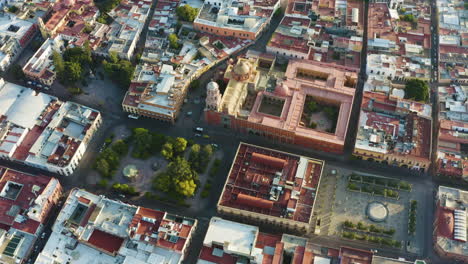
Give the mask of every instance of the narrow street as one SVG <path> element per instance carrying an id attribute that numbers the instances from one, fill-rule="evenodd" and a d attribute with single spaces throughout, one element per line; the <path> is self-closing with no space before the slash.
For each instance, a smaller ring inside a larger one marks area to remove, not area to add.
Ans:
<path id="1" fill-rule="evenodd" d="M 368 17 L 369 1 L 364 1 L 364 10 L 363 14 L 364 18 L 364 33 L 362 37 L 363 41 L 363 44 L 360 56 L 361 65 L 360 66 L 359 79 L 357 84 L 356 91 L 354 97 L 353 104 L 351 112 L 351 120 L 357 120 L 359 117 L 360 111 L 363 95 L 364 84 L 367 78 L 366 74 L 367 60 L 367 50 L 368 38 L 367 33 L 368 21 Z M 346 137 L 344 149 L 345 157 L 349 158 L 353 151 L 356 139 L 357 132 L 358 128 L 358 122 L 349 122 Z"/>

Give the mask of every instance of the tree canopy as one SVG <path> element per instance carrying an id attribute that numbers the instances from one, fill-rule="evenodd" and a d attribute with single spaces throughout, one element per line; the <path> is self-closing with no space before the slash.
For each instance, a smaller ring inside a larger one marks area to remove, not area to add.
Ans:
<path id="1" fill-rule="evenodd" d="M 92 63 L 91 50 L 87 41 L 83 47 L 77 47 L 69 48 L 64 51 L 63 56 L 57 52 L 53 50 L 52 58 L 59 81 L 64 84 L 72 84 L 82 79 L 83 75 L 85 69 L 91 66 Z"/>
<path id="2" fill-rule="evenodd" d="M 84 65 L 90 65 L 92 62 L 91 51 L 88 43 L 87 43 L 82 47 L 75 47 L 66 49 L 64 53 L 63 54 L 63 59 L 66 61 L 71 62 L 75 62 Z"/>
<path id="3" fill-rule="evenodd" d="M 427 82 L 419 79 L 414 79 L 407 81 L 405 87 L 405 98 L 408 99 L 427 102 L 429 99 L 429 87 Z"/>
<path id="4" fill-rule="evenodd" d="M 103 62 L 103 66 L 104 70 L 108 76 L 123 88 L 127 89 L 130 84 L 135 68 L 130 61 L 126 60 L 121 60 L 118 58 L 116 53 L 112 52 L 111 51 L 109 61 L 105 60 Z"/>
<path id="5" fill-rule="evenodd" d="M 180 44 L 178 42 L 178 38 L 176 34 L 171 34 L 168 36 L 169 46 L 174 49 L 178 49 L 180 46 Z"/>
<path id="6" fill-rule="evenodd" d="M 128 144 L 123 140 L 118 140 L 109 147 L 105 148 L 99 155 L 94 166 L 97 171 L 104 177 L 111 177 L 115 172 L 118 168 L 120 164 L 120 159 L 128 153 Z M 109 143 L 113 142 L 111 138 Z"/>
<path id="7" fill-rule="evenodd" d="M 400 16 L 400 19 L 403 21 L 410 22 L 414 23 L 418 21 L 417 20 L 414 16 L 413 14 L 407 14 Z"/>
<path id="8" fill-rule="evenodd" d="M 13 13 L 15 13 L 19 10 L 18 7 L 15 6 L 13 5 L 8 8 L 8 12 Z"/>
<path id="9" fill-rule="evenodd" d="M 96 0 L 95 3 L 101 13 L 106 13 L 110 11 L 115 8 L 119 3 L 120 5 L 121 0 Z"/>
<path id="10" fill-rule="evenodd" d="M 189 5 L 185 5 L 177 7 L 176 12 L 177 16 L 183 21 L 189 22 L 193 22 L 198 14 L 198 8 L 195 8 Z"/>
<path id="11" fill-rule="evenodd" d="M 157 175 L 156 176 L 153 187 L 157 190 L 167 193 L 168 193 L 171 191 L 172 185 L 172 180 L 170 176 L 166 173 L 164 172 Z"/>
<path id="12" fill-rule="evenodd" d="M 213 150 L 211 145 L 204 145 L 202 148 L 199 144 L 196 144 L 192 145 L 191 150 L 189 157 L 189 161 L 193 169 L 197 171 L 199 173 L 203 173 L 206 169 L 207 166 L 210 159 L 213 154 Z"/>
<path id="13" fill-rule="evenodd" d="M 196 189 L 196 181 L 198 181 L 198 175 L 190 166 L 188 161 L 180 157 L 176 157 L 173 161 L 169 163 L 166 173 L 169 175 L 172 180 L 176 192 L 186 197 L 194 196 L 193 195 Z"/>
<path id="14" fill-rule="evenodd" d="M 168 159 L 168 160 L 172 158 L 174 154 L 174 148 L 172 144 L 168 142 L 164 144 L 161 151 L 161 155 L 166 159 Z"/>
<path id="15" fill-rule="evenodd" d="M 173 147 L 176 152 L 180 153 L 184 152 L 187 146 L 187 140 L 185 138 L 177 137 L 174 141 Z"/>
<path id="16" fill-rule="evenodd" d="M 148 158 L 152 155 L 159 153 L 161 151 L 162 147 L 166 140 L 165 136 L 161 134 L 151 132 L 147 129 L 143 128 L 134 128 L 132 138 L 136 146 L 133 149 L 132 156 L 136 158 L 140 158 L 144 159 Z"/>
<path id="17" fill-rule="evenodd" d="M 11 72 L 13 76 L 16 80 L 23 80 L 25 77 L 25 75 L 23 71 L 21 66 L 17 64 L 16 64 L 11 67 Z"/>
<path id="18" fill-rule="evenodd" d="M 62 73 L 62 80 L 66 83 L 74 83 L 79 80 L 81 79 L 82 72 L 82 68 L 80 63 L 76 62 L 68 62 L 68 61 L 64 63 L 64 70 Z"/>

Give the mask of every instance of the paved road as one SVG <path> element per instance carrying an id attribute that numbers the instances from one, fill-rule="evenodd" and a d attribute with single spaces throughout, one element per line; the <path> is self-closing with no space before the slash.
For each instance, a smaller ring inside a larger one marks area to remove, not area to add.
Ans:
<path id="1" fill-rule="evenodd" d="M 367 48 L 368 40 L 367 30 L 364 30 L 363 39 L 363 44 L 360 61 L 361 61 L 360 71 L 352 108 L 351 113 L 351 120 L 357 120 L 359 117 L 362 100 L 363 96 L 363 92 L 364 84 L 367 78 L 366 74 L 367 60 Z M 350 156 L 354 148 L 358 127 L 358 122 L 349 122 L 346 137 L 344 149 L 346 156 Z M 368 25 L 368 15 L 369 1 L 364 1 L 364 10 L 363 14 L 364 18 L 364 28 L 367 29 Z"/>

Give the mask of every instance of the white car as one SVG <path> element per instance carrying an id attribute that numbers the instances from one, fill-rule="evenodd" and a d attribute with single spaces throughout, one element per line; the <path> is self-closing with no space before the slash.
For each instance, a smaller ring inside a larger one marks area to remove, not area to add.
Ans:
<path id="1" fill-rule="evenodd" d="M 195 131 L 199 132 L 203 132 L 204 130 L 204 129 L 200 127 L 196 127 L 195 130 Z"/>
<path id="2" fill-rule="evenodd" d="M 139 119 L 139 117 L 140 116 L 131 114 L 127 116 L 129 117 L 127 118 L 135 119 Z"/>

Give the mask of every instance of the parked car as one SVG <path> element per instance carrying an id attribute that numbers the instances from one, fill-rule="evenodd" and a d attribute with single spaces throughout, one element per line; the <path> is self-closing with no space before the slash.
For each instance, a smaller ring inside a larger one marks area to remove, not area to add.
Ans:
<path id="1" fill-rule="evenodd" d="M 200 127 L 196 127 L 194 130 L 196 131 L 194 132 L 203 132 L 204 130 L 204 129 Z"/>
<path id="2" fill-rule="evenodd" d="M 127 118 L 135 119 L 139 119 L 139 116 L 137 115 L 131 114 L 127 116 L 129 117 Z"/>

